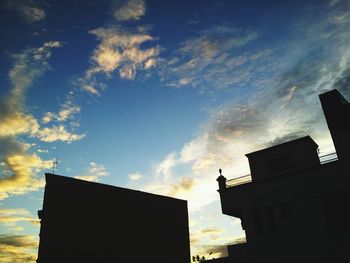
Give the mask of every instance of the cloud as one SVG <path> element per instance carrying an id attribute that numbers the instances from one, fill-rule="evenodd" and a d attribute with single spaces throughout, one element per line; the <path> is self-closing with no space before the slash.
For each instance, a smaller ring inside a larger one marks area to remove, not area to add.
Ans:
<path id="1" fill-rule="evenodd" d="M 82 89 L 88 93 L 92 94 L 93 95 L 99 96 L 100 94 L 100 93 L 94 86 L 87 84 L 82 84 Z"/>
<path id="2" fill-rule="evenodd" d="M 181 178 L 180 182 L 174 183 L 171 185 L 171 189 L 169 195 L 174 196 L 175 196 L 182 192 L 186 192 L 191 191 L 194 185 L 195 185 L 195 181 L 194 178 L 186 177 L 182 177 L 184 178 Z"/>
<path id="3" fill-rule="evenodd" d="M 132 173 L 127 176 L 133 181 L 137 181 L 140 180 L 143 176 L 142 174 L 135 172 L 137 173 Z"/>
<path id="4" fill-rule="evenodd" d="M 6 2 L 6 6 L 8 10 L 14 10 L 19 13 L 22 18 L 28 23 L 32 23 L 40 21 L 45 19 L 46 15 L 45 11 L 42 7 L 37 4 L 38 1 L 26 0 L 28 1 L 14 0 L 7 0 Z"/>
<path id="5" fill-rule="evenodd" d="M 150 58 L 151 59 L 155 60 L 159 53 L 159 47 L 155 47 L 147 49 L 141 49 L 140 45 L 146 42 L 154 40 L 152 36 L 141 32 L 131 33 L 116 27 L 112 28 L 100 28 L 90 31 L 90 33 L 96 36 L 101 42 L 97 49 L 94 52 L 92 59 L 96 66 L 91 69 L 91 72 L 103 72 L 107 74 L 111 73 L 119 67 L 121 76 L 123 71 L 131 70 L 133 76 L 134 76 L 136 68 L 145 68 L 145 63 L 149 63 Z M 147 68 L 149 68 L 148 64 Z"/>
<path id="6" fill-rule="evenodd" d="M 36 118 L 31 114 L 27 112 L 25 105 L 25 95 L 28 88 L 33 84 L 36 79 L 44 74 L 50 67 L 48 62 L 51 56 L 51 49 L 60 47 L 61 43 L 57 41 L 45 42 L 40 48 L 31 48 L 23 50 L 22 52 L 13 56 L 14 64 L 9 73 L 11 87 L 8 94 L 4 97 L 0 99 L 0 142 L 1 146 L 0 151 L 0 199 L 4 199 L 12 195 L 18 195 L 44 187 L 44 179 L 36 175 L 42 170 L 52 167 L 52 160 L 43 160 L 34 152 L 29 152 L 30 148 L 23 140 L 24 136 L 31 137 L 46 142 L 50 142 L 59 140 L 69 142 L 83 138 L 86 135 L 78 135 L 68 132 L 63 125 L 42 128 Z M 62 120 L 70 117 L 72 113 L 69 110 L 71 105 L 67 104 L 68 105 L 56 118 Z M 18 136 L 22 137 L 21 141 Z"/>
<path id="7" fill-rule="evenodd" d="M 44 142 L 48 142 L 61 141 L 69 143 L 83 139 L 86 135 L 84 134 L 75 134 L 70 132 L 66 130 L 65 126 L 61 125 L 56 126 L 55 124 L 54 126 L 41 129 L 36 136 L 42 141 Z"/>
<path id="8" fill-rule="evenodd" d="M 37 225 L 38 219 L 33 217 L 29 211 L 25 209 L 0 209 L 0 223 L 10 226 L 9 230 L 13 229 L 16 231 L 20 231 L 20 229 L 16 227 L 15 223 L 20 222 L 29 222 Z"/>
<path id="9" fill-rule="evenodd" d="M 258 38 L 259 34 L 255 31 L 251 31 L 243 30 L 231 25 L 216 25 L 197 32 L 197 36 L 190 38 L 183 42 L 173 55 L 173 59 L 166 59 L 162 58 L 161 66 L 159 72 L 161 79 L 165 82 L 167 86 L 180 88 L 185 86 L 198 87 L 202 90 L 210 87 L 212 93 L 216 88 L 221 90 L 231 88 L 238 83 L 249 82 L 254 71 L 261 65 L 267 63 L 267 57 L 271 54 L 271 50 L 267 49 L 256 51 L 253 53 L 247 53 L 243 48 L 247 46 Z M 241 66 L 248 66 L 243 68 Z"/>
<path id="10" fill-rule="evenodd" d="M 65 124 L 69 121 L 69 125 L 72 130 L 80 125 L 77 116 L 81 112 L 81 107 L 75 103 L 74 99 L 75 93 L 72 91 L 70 91 L 67 96 L 64 102 L 60 107 L 60 109 L 57 113 L 53 112 L 46 112 L 42 119 L 42 123 L 46 125 L 49 123 L 57 123 L 48 127 L 42 128 L 37 131 L 33 136 L 44 142 L 48 142 L 61 141 L 69 143 L 83 139 L 87 134 L 77 134 L 71 131 L 68 131 Z"/>
<path id="11" fill-rule="evenodd" d="M 201 231 L 203 235 L 204 234 L 219 234 L 223 231 L 221 229 L 217 228 L 207 228 L 209 229 L 204 229 Z"/>
<path id="12" fill-rule="evenodd" d="M 237 244 L 243 243 L 247 242 L 245 236 L 237 236 L 233 237 L 229 237 L 229 242 L 226 241 L 222 244 L 208 244 L 204 245 L 200 244 L 196 245 L 195 254 L 195 255 L 199 255 L 204 256 L 208 259 L 216 258 L 225 257 L 228 255 L 227 250 L 227 246 Z M 208 235 L 209 234 L 205 231 L 207 230 L 211 232 L 211 229 L 203 229 L 204 233 L 196 233 L 195 238 L 199 240 Z M 221 233 L 220 229 L 217 229 L 217 234 L 219 235 Z M 216 240 L 216 242 L 220 242 L 220 240 Z M 216 230 L 216 229 L 212 229 L 212 230 Z M 192 241 L 192 237 L 191 235 L 191 239 Z"/>
<path id="13" fill-rule="evenodd" d="M 44 178 L 36 178 L 34 175 L 43 169 L 49 169 L 52 165 L 52 161 L 48 160 L 44 161 L 35 154 L 27 154 L 24 152 L 14 154 L 10 154 L 4 157 L 4 161 L 5 167 L 2 167 L 2 176 L 0 179 L 0 200 L 7 198 L 10 195 L 16 195 L 23 194 L 27 192 L 36 190 L 41 188 L 45 185 Z"/>
<path id="14" fill-rule="evenodd" d="M 244 236 L 232 236 L 221 238 L 219 237 L 224 233 L 223 229 L 217 228 L 207 228 L 199 231 L 193 232 L 192 231 L 190 236 L 191 244 L 193 247 L 192 251 L 193 255 L 199 255 L 204 256 L 208 259 L 224 257 L 227 256 L 227 246 L 240 243 L 245 243 L 246 241 Z"/>
<path id="15" fill-rule="evenodd" d="M 30 212 L 28 210 L 19 208 L 21 209 L 0 209 L 0 222 L 8 222 L 7 218 L 13 216 L 13 215 L 26 216 L 24 217 L 30 216 Z M 12 221 L 11 219 L 10 221 Z"/>
<path id="16" fill-rule="evenodd" d="M 208 255 L 206 256 L 208 259 L 215 258 L 225 257 L 228 255 L 227 252 L 227 245 L 226 244 L 222 245 L 202 245 L 199 253 L 203 255 Z"/>
<path id="17" fill-rule="evenodd" d="M 38 244 L 38 240 L 36 236 L 22 235 L 5 235 L 1 234 L 0 237 L 0 261 L 6 263 L 12 263 L 32 262 L 32 263 L 36 262 L 36 251 Z"/>
<path id="18" fill-rule="evenodd" d="M 196 231 L 192 230 L 190 236 L 191 243 L 194 244 L 199 245 L 200 241 L 208 237 L 209 237 L 210 241 L 214 241 L 218 239 L 220 234 L 224 233 L 223 229 L 215 227 L 209 227 L 211 228 L 207 228 Z"/>
<path id="19" fill-rule="evenodd" d="M 23 50 L 22 52 L 13 56 L 15 63 L 9 73 L 11 84 L 11 89 L 8 95 L 0 100 L 0 118 L 1 122 L 0 127 L 0 136 L 13 136 L 23 134 L 27 134 L 32 137 L 42 138 L 46 139 L 50 129 L 52 134 L 57 128 L 46 128 L 42 131 L 38 122 L 34 116 L 26 112 L 24 103 L 25 99 L 25 94 L 27 90 L 37 78 L 43 75 L 50 67 L 48 61 L 52 54 L 51 50 L 62 46 L 60 42 L 56 41 L 45 42 L 40 48 L 31 48 Z M 46 123 L 54 119 L 58 121 L 65 121 L 69 119 L 80 111 L 80 107 L 74 104 L 73 101 L 72 96 L 68 96 L 67 100 L 63 105 L 61 110 L 57 115 L 50 113 L 44 118 Z M 70 136 L 69 141 L 73 138 L 81 138 L 81 136 Z M 67 137 L 67 131 L 64 136 Z"/>
<path id="20" fill-rule="evenodd" d="M 224 25 L 216 25 L 204 30 L 200 31 L 200 36 L 190 39 L 186 41 L 182 44 L 181 51 L 187 54 L 191 53 L 198 57 L 203 57 L 207 59 L 213 58 L 214 56 L 241 46 L 243 46 L 256 39 L 258 35 L 256 31 L 244 31 L 232 26 Z"/>
<path id="21" fill-rule="evenodd" d="M 100 180 L 100 177 L 108 176 L 109 175 L 109 171 L 106 169 L 104 165 L 95 163 L 96 162 L 90 162 L 86 174 L 78 176 L 75 176 L 74 178 L 88 181 L 97 182 Z"/>
<path id="22" fill-rule="evenodd" d="M 17 233 L 23 231 L 24 229 L 25 228 L 18 226 L 14 226 L 16 227 L 12 227 L 8 228 L 9 231 Z"/>
<path id="23" fill-rule="evenodd" d="M 219 106 L 208 111 L 208 120 L 202 125 L 198 134 L 177 150 L 166 155 L 154 168 L 154 177 L 147 182 L 143 180 L 141 188 L 145 190 L 188 200 L 190 213 L 202 209 L 218 200 L 216 176 L 218 176 L 218 169 L 222 167 L 225 177 L 232 178 L 249 174 L 249 166 L 245 154 L 307 135 L 315 139 L 324 154 L 334 151 L 318 97 L 320 93 L 337 88 L 346 96 L 350 96 L 349 82 L 350 76 L 349 20 L 340 18 L 349 16 L 350 11 L 334 4 L 334 8 L 326 12 L 324 20 L 298 20 L 294 34 L 288 42 L 279 43 L 283 52 L 277 56 L 269 47 L 263 46 L 261 50 L 245 51 L 238 55 L 234 52 L 237 45 L 243 47 L 256 39 L 257 34 L 242 30 L 232 29 L 232 32 L 240 32 L 243 40 L 224 40 L 222 45 L 210 42 L 210 38 L 205 35 L 189 40 L 197 44 L 199 51 L 193 50 L 190 55 L 191 46 L 185 42 L 178 57 L 168 61 L 170 75 L 179 82 L 182 78 L 190 78 L 189 85 L 195 85 L 196 81 L 217 80 L 213 88 L 234 87 L 239 94 L 232 90 L 232 100 L 226 100 Z M 229 28 L 219 30 L 226 36 Z M 211 73 L 213 78 L 205 78 Z M 188 183 L 189 187 L 184 187 L 184 183 Z M 206 193 L 206 198 L 200 198 Z"/>
<path id="24" fill-rule="evenodd" d="M 176 153 L 175 152 L 168 154 L 164 159 L 164 160 L 158 164 L 155 170 L 157 176 L 163 176 L 165 180 L 166 179 L 170 178 L 172 175 L 171 170 L 178 162 L 176 158 Z"/>
<path id="25" fill-rule="evenodd" d="M 135 20 L 139 20 L 145 13 L 145 2 L 142 0 L 125 0 L 127 1 L 123 1 L 120 5 L 115 4 L 115 9 L 113 12 L 113 16 L 119 21 Z"/>
<path id="26" fill-rule="evenodd" d="M 39 131 L 39 125 L 37 121 L 33 116 L 20 112 L 14 112 L 2 117 L 0 113 L 0 118 L 2 122 L 0 125 L 0 136 L 3 137 L 10 136 L 14 136 L 22 134 L 28 134 L 32 136 L 35 136 Z"/>
<path id="27" fill-rule="evenodd" d="M 149 47 L 151 48 L 143 49 L 139 46 L 155 40 L 152 36 L 139 29 L 135 32 L 128 31 L 119 27 L 113 27 L 109 28 L 97 28 L 88 32 L 96 36 L 100 43 L 94 51 L 91 60 L 92 66 L 86 71 L 85 76 L 78 81 L 83 90 L 95 95 L 99 95 L 100 91 L 106 88 L 98 78 L 101 74 L 109 79 L 115 71 L 119 71 L 119 76 L 123 79 L 132 80 L 136 77 L 136 73 L 139 71 L 149 70 L 156 65 L 160 50 L 159 46 Z"/>
<path id="28" fill-rule="evenodd" d="M 42 47 L 36 48 L 29 48 L 24 50 L 20 53 L 12 56 L 15 62 L 12 68 L 9 73 L 10 80 L 12 85 L 12 89 L 7 99 L 8 102 L 2 106 L 2 111 L 5 105 L 8 107 L 6 112 L 16 109 L 20 108 L 22 106 L 26 89 L 32 85 L 33 81 L 44 74 L 50 67 L 48 62 L 52 54 L 51 49 L 60 47 L 63 45 L 58 41 L 50 41 L 44 43 Z"/>
<path id="29" fill-rule="evenodd" d="M 74 102 L 74 93 L 72 90 L 68 95 L 65 101 L 61 106 L 61 110 L 57 113 L 49 112 L 45 113 L 45 114 L 42 120 L 44 124 L 51 122 L 51 121 L 64 122 L 68 120 L 72 120 L 76 115 L 80 113 L 81 107 L 75 103 Z"/>
<path id="30" fill-rule="evenodd" d="M 15 62 L 9 73 L 9 76 L 11 84 L 11 89 L 8 95 L 0 99 L 0 136 L 13 136 L 21 134 L 28 134 L 31 136 L 35 136 L 39 129 L 39 125 L 36 119 L 31 115 L 25 112 L 24 106 L 25 94 L 28 88 L 32 85 L 34 80 L 43 75 L 50 68 L 48 61 L 51 56 L 51 49 L 56 48 L 61 46 L 61 42 L 56 41 L 45 42 L 42 47 L 36 48 L 30 48 L 25 50 L 20 53 L 12 56 Z"/>
<path id="31" fill-rule="evenodd" d="M 48 142 L 61 141 L 70 143 L 74 141 L 80 140 L 85 137 L 85 134 L 77 134 L 67 131 L 65 125 L 55 125 L 48 127 L 42 128 L 36 119 L 32 115 L 19 112 L 10 113 L 5 116 L 0 116 L 2 122 L 0 125 L 0 137 L 4 137 L 15 136 L 23 134 L 29 135 L 31 137 L 37 138 L 44 142 Z M 68 118 L 68 114 L 72 114 L 67 109 L 66 113 L 61 111 L 62 114 L 57 116 L 59 122 L 64 118 Z M 75 109 L 68 109 L 71 110 L 77 110 Z M 46 114 L 46 120 L 48 117 Z"/>

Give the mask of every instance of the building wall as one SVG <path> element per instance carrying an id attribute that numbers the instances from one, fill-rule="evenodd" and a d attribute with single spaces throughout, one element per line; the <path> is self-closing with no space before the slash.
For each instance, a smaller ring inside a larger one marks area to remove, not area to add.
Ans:
<path id="1" fill-rule="evenodd" d="M 46 183 L 43 208 L 41 215 L 41 226 L 38 262 L 127 262 L 131 263 L 142 262 L 169 262 L 174 263 L 190 261 L 188 222 L 187 201 L 121 188 L 98 184 L 50 174 L 46 174 Z"/>

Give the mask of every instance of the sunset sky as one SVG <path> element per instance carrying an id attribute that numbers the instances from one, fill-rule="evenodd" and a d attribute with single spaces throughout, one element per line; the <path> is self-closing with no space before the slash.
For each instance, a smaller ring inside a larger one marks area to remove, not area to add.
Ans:
<path id="1" fill-rule="evenodd" d="M 349 1 L 336 0 L 324 1 L 208 1 L 115 0 L 97 1 L 4 0 L 0 4 L 0 262 L 36 262 L 39 227 L 37 212 L 42 207 L 45 172 L 51 172 L 53 160 L 58 157 L 57 174 L 170 196 L 188 200 L 192 255 L 207 256 L 211 251 L 215 257 L 225 254 L 225 246 L 244 239 L 239 220 L 222 215 L 216 179 L 220 167 L 227 179 L 251 173 L 244 154 L 309 134 L 320 147 L 321 155 L 334 151 L 318 97 L 320 93 L 336 88 L 348 99 L 350 95 L 350 8 Z"/>

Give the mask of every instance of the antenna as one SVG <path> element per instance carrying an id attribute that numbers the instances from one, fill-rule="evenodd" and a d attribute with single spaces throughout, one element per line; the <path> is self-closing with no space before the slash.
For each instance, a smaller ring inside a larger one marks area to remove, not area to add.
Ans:
<path id="1" fill-rule="evenodd" d="M 53 159 L 52 168 L 52 172 L 54 175 L 55 169 L 56 167 L 57 169 L 58 165 L 58 157 L 56 157 L 54 161 Z"/>

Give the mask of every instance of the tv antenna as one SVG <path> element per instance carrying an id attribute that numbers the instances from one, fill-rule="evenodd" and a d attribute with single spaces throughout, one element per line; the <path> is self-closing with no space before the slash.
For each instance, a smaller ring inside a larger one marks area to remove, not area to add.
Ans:
<path id="1" fill-rule="evenodd" d="M 56 173 L 55 172 L 55 167 L 57 170 L 58 164 L 58 157 L 56 157 L 54 161 L 53 159 L 52 166 L 52 174 Z"/>

